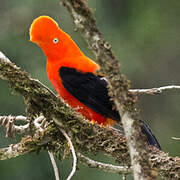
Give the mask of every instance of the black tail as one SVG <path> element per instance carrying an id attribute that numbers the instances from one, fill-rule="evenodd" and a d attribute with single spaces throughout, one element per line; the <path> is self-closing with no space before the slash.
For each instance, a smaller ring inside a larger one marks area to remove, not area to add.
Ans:
<path id="1" fill-rule="evenodd" d="M 143 125 L 141 129 L 142 133 L 146 135 L 147 141 L 148 144 L 156 147 L 159 149 L 161 149 L 161 147 L 155 136 L 154 136 L 152 132 L 148 126 L 144 121 L 141 121 Z"/>
<path id="2" fill-rule="evenodd" d="M 157 147 L 155 148 L 161 149 L 161 147 L 155 136 L 153 134 L 149 127 L 144 121 L 140 120 L 141 124 L 142 124 L 141 131 L 146 137 L 146 140 L 149 146 L 150 145 Z M 122 134 L 123 133 L 123 129 L 122 125 L 118 124 L 116 124 L 112 127 L 115 127 L 112 129 L 115 129 L 118 133 Z"/>

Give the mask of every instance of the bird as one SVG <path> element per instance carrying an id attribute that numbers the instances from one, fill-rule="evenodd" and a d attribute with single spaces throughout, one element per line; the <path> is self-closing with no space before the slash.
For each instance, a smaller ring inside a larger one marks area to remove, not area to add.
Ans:
<path id="1" fill-rule="evenodd" d="M 100 66 L 94 61 L 88 57 L 82 52 L 78 46 L 72 39 L 69 34 L 68 34 L 61 29 L 55 20 L 48 16 L 44 15 L 38 17 L 34 19 L 29 29 L 30 41 L 38 45 L 42 50 L 46 57 L 47 64 L 46 65 L 46 69 L 47 75 L 52 85 L 59 95 L 69 106 L 73 108 L 81 114 L 92 123 L 96 123 L 100 125 L 112 127 L 120 122 L 121 118 L 118 111 L 114 107 L 114 103 L 108 94 L 108 90 L 107 86 L 108 84 L 107 80 L 104 76 L 99 74 Z M 161 149 L 160 145 L 148 126 L 143 120 L 141 131 L 146 137 L 148 144 Z"/>

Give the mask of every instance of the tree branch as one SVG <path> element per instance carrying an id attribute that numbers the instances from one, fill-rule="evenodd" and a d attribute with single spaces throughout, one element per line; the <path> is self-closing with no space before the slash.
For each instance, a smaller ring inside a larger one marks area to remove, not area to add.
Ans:
<path id="1" fill-rule="evenodd" d="M 5 160 L 17 157 L 25 154 L 31 151 L 28 150 L 30 149 L 23 148 L 21 144 L 22 143 L 17 143 L 19 144 L 9 145 L 8 147 L 2 148 L 0 150 L 0 160 Z"/>
<path id="2" fill-rule="evenodd" d="M 62 0 L 62 4 L 67 8 L 71 15 L 73 19 L 76 26 L 77 30 L 79 30 L 86 40 L 94 53 L 98 62 L 102 67 L 103 72 L 107 75 L 107 79 L 109 83 L 109 93 L 116 106 L 116 109 L 119 111 L 124 129 L 127 142 L 129 149 L 131 159 L 131 163 L 133 167 L 134 173 L 134 179 L 140 180 L 146 178 L 155 179 L 155 174 L 150 162 L 148 160 L 148 156 L 149 156 L 147 147 L 144 144 L 144 139 L 140 132 L 140 127 L 141 125 L 139 121 L 135 121 L 135 119 L 139 119 L 137 107 L 136 102 L 137 98 L 132 94 L 128 90 L 130 86 L 128 81 L 125 76 L 121 74 L 119 65 L 118 61 L 113 54 L 110 46 L 103 38 L 97 27 L 94 19 L 91 12 L 83 0 Z"/>
<path id="3" fill-rule="evenodd" d="M 131 89 L 128 91 L 134 94 L 141 95 L 146 94 L 153 95 L 162 93 L 163 91 L 175 89 L 180 89 L 180 86 L 174 85 L 168 85 L 170 86 L 165 86 L 157 88 L 145 89 Z"/>
<path id="4" fill-rule="evenodd" d="M 63 129 L 60 129 L 60 130 L 65 137 L 68 142 L 72 153 L 73 159 L 73 165 L 72 170 L 68 177 L 67 176 L 67 180 L 70 180 L 72 178 L 76 171 L 77 162 L 77 158 L 73 144 L 70 138 L 67 134 Z"/>
<path id="5" fill-rule="evenodd" d="M 60 180 L 59 175 L 58 169 L 56 163 L 54 156 L 52 152 L 48 151 L 49 156 L 52 164 L 53 166 L 55 176 L 55 180 Z"/>
<path id="6" fill-rule="evenodd" d="M 108 164 L 100 162 L 95 161 L 81 154 L 82 153 L 77 153 L 79 159 L 83 164 L 87 165 L 92 168 L 97 168 L 97 169 L 109 172 L 117 173 L 121 174 L 124 173 L 122 174 L 127 174 L 132 173 L 132 168 L 131 168 L 127 166 L 117 166 L 110 164 Z"/>
<path id="7" fill-rule="evenodd" d="M 10 116 L 0 116 L 0 125 L 4 127 L 5 127 L 6 131 L 6 137 L 13 137 L 13 135 L 16 131 L 17 132 L 22 134 L 29 130 L 29 123 L 27 122 L 27 118 L 23 116 L 14 116 L 8 115 Z M 24 125 L 18 125 L 18 126 L 13 123 L 16 121 L 23 121 L 28 123 Z"/>
<path id="8" fill-rule="evenodd" d="M 180 138 L 174 137 L 171 138 L 174 140 L 180 140 Z"/>

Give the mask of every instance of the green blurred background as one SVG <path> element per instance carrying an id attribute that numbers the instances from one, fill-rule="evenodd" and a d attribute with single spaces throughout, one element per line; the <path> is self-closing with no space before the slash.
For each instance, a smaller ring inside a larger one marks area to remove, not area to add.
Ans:
<path id="1" fill-rule="evenodd" d="M 106 40 L 109 41 L 115 54 L 120 60 L 122 70 L 132 82 L 132 88 L 147 88 L 156 87 L 173 84 L 180 84 L 179 78 L 180 56 L 180 1 L 176 0 L 172 1 L 166 0 L 143 0 L 89 0 L 88 4 L 92 9 L 98 25 Z M 94 58 L 83 39 L 78 32 L 74 32 L 72 20 L 66 9 L 59 4 L 59 0 L 23 0 L 1 0 L 0 5 L 0 50 L 4 53 L 15 63 L 23 69 L 31 73 L 33 77 L 38 79 L 52 89 L 53 89 L 46 76 L 45 67 L 46 66 L 45 57 L 39 47 L 29 42 L 28 29 L 33 19 L 40 15 L 49 15 L 55 19 L 63 30 L 70 34 L 86 55 Z M 139 99 L 139 105 L 141 108 L 141 117 L 149 124 L 160 143 L 163 150 L 173 156 L 180 155 L 180 142 L 171 139 L 171 136 L 180 137 L 179 129 L 180 125 L 179 116 L 180 118 L 180 96 L 178 91 L 172 90 L 156 96 L 141 96 Z M 45 180 L 54 179 L 53 171 L 47 152 L 42 152 L 39 154 L 30 154 L 10 160 L 4 161 L 0 161 L 0 179 L 5 180 L 15 179 L 38 180 L 43 179 Z M 0 115 L 24 115 L 24 106 L 22 97 L 12 95 L 11 91 L 6 82 L 0 80 Z M 107 173 L 92 169 L 79 165 L 79 169 L 73 178 L 75 180 L 110 180 L 120 179 L 118 175 Z M 70 171 L 72 162 L 71 159 L 58 163 L 61 179 L 65 179 Z M 19 141 L 18 137 L 14 139 L 5 139 L 4 129 L 0 129 L 0 146 L 4 147 L 10 143 L 15 143 Z M 113 160 L 101 155 L 94 157 L 94 159 L 106 162 L 113 162 Z"/>

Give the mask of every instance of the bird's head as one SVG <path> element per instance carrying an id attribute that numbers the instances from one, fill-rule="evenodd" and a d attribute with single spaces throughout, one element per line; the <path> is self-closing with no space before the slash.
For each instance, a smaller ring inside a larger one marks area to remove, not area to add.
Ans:
<path id="1" fill-rule="evenodd" d="M 47 16 L 40 16 L 33 21 L 29 30 L 30 37 L 30 41 L 35 43 L 42 48 L 43 51 L 48 58 L 60 58 L 60 56 L 64 56 L 68 50 L 69 49 L 73 49 L 75 45 L 76 44 L 71 41 L 73 41 L 69 35 L 60 29 L 58 25 L 51 17 Z"/>

